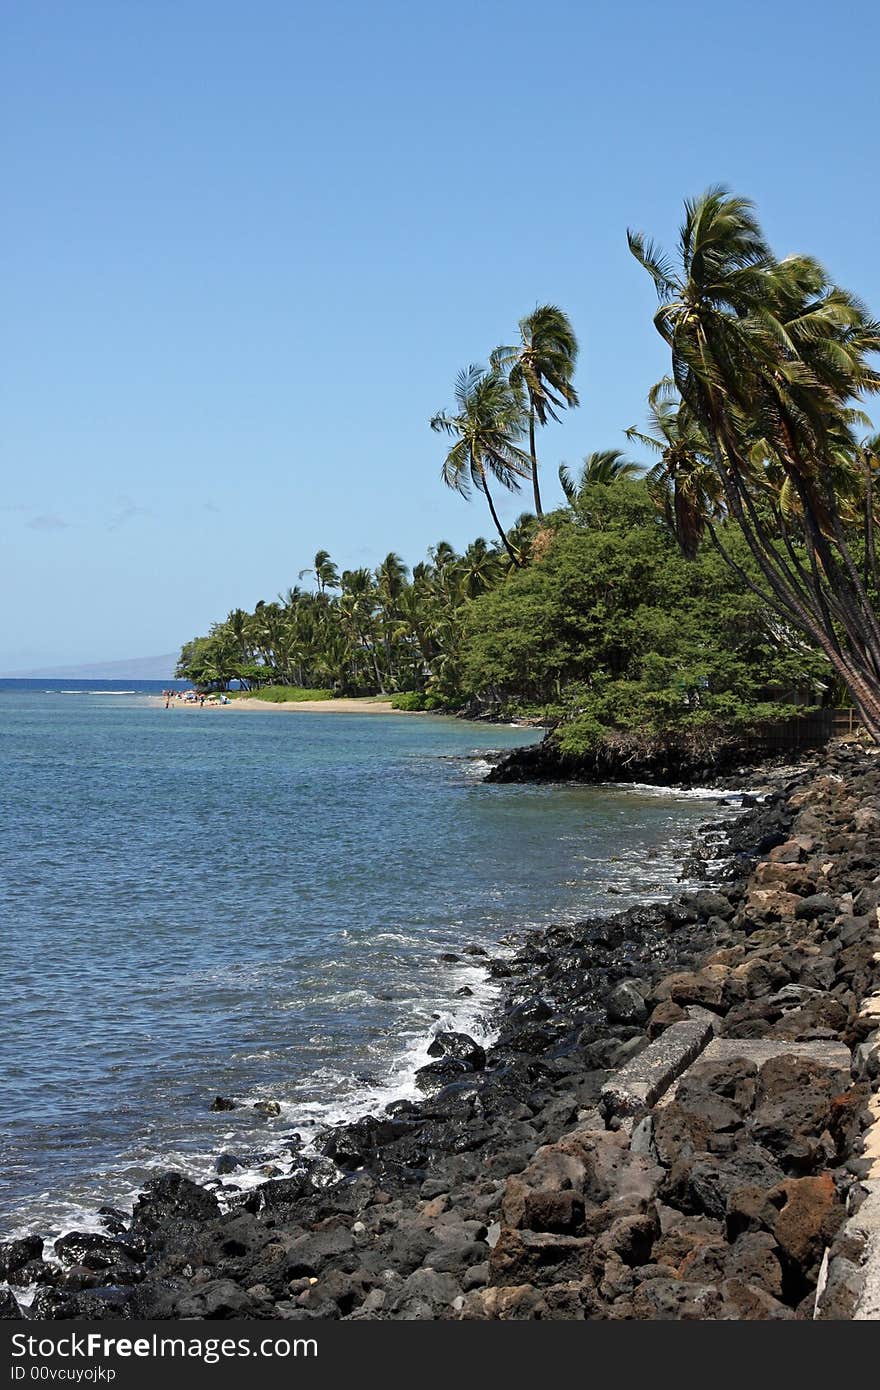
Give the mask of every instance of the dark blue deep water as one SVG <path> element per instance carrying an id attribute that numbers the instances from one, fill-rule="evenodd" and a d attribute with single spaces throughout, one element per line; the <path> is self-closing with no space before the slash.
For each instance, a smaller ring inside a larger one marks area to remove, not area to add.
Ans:
<path id="1" fill-rule="evenodd" d="M 667 893 L 684 845 L 711 808 L 709 800 L 614 789 L 485 786 L 478 752 L 530 741 L 535 731 L 468 724 L 444 718 L 222 709 L 164 711 L 154 682 L 0 682 L 0 1000 L 0 1231 L 27 1228 L 49 1233 L 77 1223 L 101 1201 L 125 1201 L 153 1169 L 172 1164 L 206 1176 L 218 1152 L 229 1148 L 254 1160 L 283 1150 L 284 1135 L 406 1095 L 437 1020 L 480 1033 L 491 996 L 474 964 L 444 965 L 438 954 L 474 941 L 492 947 L 510 931 Z M 281 1117 L 265 1119 L 246 1106 L 261 1097 L 279 1101 Z M 216 1092 L 237 1098 L 242 1108 L 214 1115 L 208 1108 Z M 468 1000 L 455 995 L 465 982 L 476 991 Z"/>

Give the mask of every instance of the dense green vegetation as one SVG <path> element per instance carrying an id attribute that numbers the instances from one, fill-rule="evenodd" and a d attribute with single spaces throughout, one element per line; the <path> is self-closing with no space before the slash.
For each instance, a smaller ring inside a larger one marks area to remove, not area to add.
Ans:
<path id="1" fill-rule="evenodd" d="M 638 730 L 660 735 L 674 726 L 708 737 L 724 737 L 753 723 L 820 702 L 828 687 L 828 665 L 796 632 L 780 623 L 761 600 L 738 580 L 714 549 L 689 562 L 659 519 L 647 484 L 623 480 L 582 490 L 575 508 L 554 516 L 542 559 L 516 574 L 468 610 L 462 667 L 464 687 L 504 711 L 528 710 L 551 720 L 564 718 L 558 742 L 569 751 L 583 752 L 610 729 Z M 749 565 L 742 540 L 735 533 L 726 538 L 744 565 Z"/>
<path id="2" fill-rule="evenodd" d="M 655 476 L 665 489 L 667 512 L 687 549 L 692 552 L 705 534 L 718 545 L 717 521 L 728 516 L 742 533 L 760 577 L 740 576 L 758 589 L 768 607 L 820 649 L 850 694 L 869 732 L 880 739 L 880 625 L 875 545 L 877 441 L 860 437 L 871 424 L 856 403 L 880 388 L 880 377 L 870 361 L 880 349 L 880 326 L 857 297 L 835 284 L 815 259 L 800 254 L 777 259 L 765 238 L 750 203 L 718 187 L 686 205 L 675 256 L 666 256 L 641 234 L 629 233 L 630 249 L 652 278 L 660 302 L 653 323 L 670 351 L 672 378 L 654 391 L 653 402 L 667 401 L 674 438 L 660 447 L 660 468 Z"/>
<path id="3" fill-rule="evenodd" d="M 307 688 L 285 685 L 262 685 L 257 687 L 252 691 L 238 690 L 230 692 L 233 699 L 252 695 L 264 701 L 275 703 L 283 703 L 313 701 L 323 701 L 331 699 L 334 693 L 330 690 L 323 688 Z"/>
<path id="4" fill-rule="evenodd" d="M 630 248 L 655 281 L 660 303 L 654 322 L 670 350 L 671 374 L 649 392 L 647 424 L 625 433 L 651 460 L 641 466 L 615 448 L 588 455 L 578 469 L 559 468 L 566 505 L 545 515 L 539 480 L 538 440 L 563 409 L 579 405 L 572 379 L 579 349 L 571 322 L 556 305 L 539 306 L 519 323 L 519 340 L 458 374 L 454 410 L 433 416 L 430 427 L 448 438 L 441 479 L 463 495 L 483 494 L 498 539 L 476 539 L 462 555 L 441 541 L 410 572 L 394 551 L 376 568 L 339 571 L 325 550 L 298 577 L 311 581 L 248 613 L 238 609 L 181 652 L 179 674 L 208 687 L 318 688 L 340 694 L 392 693 L 400 709 L 448 708 L 503 714 L 527 712 L 558 724 L 558 746 L 576 754 L 627 731 L 661 739 L 683 731 L 708 740 L 848 693 L 871 733 L 880 734 L 880 631 L 875 537 L 880 444 L 854 403 L 880 385 L 869 359 L 880 347 L 879 326 L 807 256 L 778 260 L 767 245 L 749 204 L 718 189 L 687 205 L 676 259 L 665 258 L 643 236 L 630 233 Z M 494 489 L 518 490 L 529 481 L 536 509 L 506 530 L 499 520 Z"/>
<path id="5" fill-rule="evenodd" d="M 398 555 L 391 553 L 374 572 L 366 568 L 339 573 L 325 550 L 317 553 L 312 571 L 314 589 L 293 588 L 274 602 L 260 602 L 252 613 L 235 609 L 206 636 L 184 645 L 177 672 L 199 685 L 222 688 L 235 681 L 250 689 L 271 686 L 322 688 L 346 695 L 433 689 L 454 702 L 461 690 L 459 672 L 465 610 L 478 596 L 504 580 L 512 564 L 501 549 L 479 538 L 460 556 L 444 541 L 434 547 L 428 559 L 409 572 Z M 519 556 L 527 557 L 535 523 L 526 520 L 510 534 Z"/>

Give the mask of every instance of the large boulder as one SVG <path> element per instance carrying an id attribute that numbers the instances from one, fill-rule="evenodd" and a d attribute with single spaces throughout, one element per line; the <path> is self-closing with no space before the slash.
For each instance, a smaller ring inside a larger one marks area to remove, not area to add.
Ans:
<path id="1" fill-rule="evenodd" d="M 392 1315 L 403 1320 L 422 1320 L 433 1319 L 450 1309 L 462 1292 L 460 1283 L 449 1273 L 424 1268 L 414 1271 L 406 1280 L 391 1308 Z"/>
<path id="2" fill-rule="evenodd" d="M 772 1225 L 772 1232 L 787 1264 L 802 1272 L 806 1282 L 815 1282 L 824 1250 L 831 1244 L 845 1217 L 845 1209 L 837 1193 L 830 1172 L 815 1176 L 792 1179 L 782 1184 L 769 1194 L 769 1200 L 776 1212 Z"/>
<path id="3" fill-rule="evenodd" d="M 41 1237 L 34 1235 L 0 1242 L 0 1280 L 8 1280 L 11 1275 L 17 1272 L 33 1261 L 42 1259 L 44 1241 Z"/>
<path id="4" fill-rule="evenodd" d="M 743 910 L 746 918 L 761 923 L 788 919 L 794 917 L 802 901 L 798 895 L 776 886 L 766 888 L 753 887 L 748 892 Z"/>
<path id="5" fill-rule="evenodd" d="M 486 1054 L 484 1048 L 467 1034 L 451 1031 L 441 1031 L 435 1034 L 427 1050 L 429 1056 L 434 1058 L 453 1059 L 467 1063 L 472 1070 L 479 1070 L 486 1066 Z"/>
<path id="6" fill-rule="evenodd" d="M 636 1290 L 632 1302 L 632 1315 L 635 1319 L 668 1320 L 680 1321 L 714 1319 L 721 1305 L 722 1299 L 718 1290 L 710 1284 L 693 1283 L 671 1278 L 654 1278 L 641 1283 Z"/>
<path id="7" fill-rule="evenodd" d="M 607 1014 L 609 1022 L 638 1026 L 643 1024 L 647 1019 L 649 1013 L 643 989 L 637 980 L 624 980 L 613 989 L 608 997 Z"/>
<path id="8" fill-rule="evenodd" d="M 128 1284 L 142 1277 L 142 1264 L 146 1256 L 146 1250 L 141 1242 L 123 1237 L 117 1238 L 94 1232 L 69 1232 L 54 1241 L 55 1253 L 66 1266 L 77 1266 L 98 1276 L 97 1282 L 108 1284 Z"/>
<path id="9" fill-rule="evenodd" d="M 560 1279 L 579 1277 L 584 1269 L 592 1247 L 592 1239 L 559 1233 L 504 1229 L 491 1251 L 489 1260 L 491 1281 L 497 1284 L 535 1282 L 542 1278 L 557 1283 Z"/>
<path id="10" fill-rule="evenodd" d="M 112 1287 L 83 1291 L 69 1291 L 53 1288 L 43 1287 L 38 1289 L 30 1305 L 28 1313 L 29 1318 L 36 1321 L 87 1321 L 117 1319 L 128 1316 L 128 1305 L 133 1291 L 129 1288 Z"/>
<path id="11" fill-rule="evenodd" d="M 418 1069 L 415 1074 L 416 1085 L 422 1092 L 431 1092 L 437 1090 L 456 1078 L 472 1073 L 475 1069 L 471 1063 L 460 1058 L 445 1056 Z"/>
<path id="12" fill-rule="evenodd" d="M 708 1152 L 681 1155 L 673 1165 L 660 1189 L 662 1200 L 688 1213 L 703 1214 L 718 1219 L 725 1218 L 731 1198 L 742 1188 L 770 1189 L 778 1184 L 783 1175 L 767 1151 L 754 1144 L 741 1144 L 730 1153 L 716 1154 Z"/>
<path id="13" fill-rule="evenodd" d="M 832 1101 L 849 1077 L 836 1066 L 830 1067 L 810 1058 L 782 1055 L 765 1063 L 760 1070 L 755 1108 L 749 1121 L 749 1130 L 755 1140 L 777 1158 L 787 1173 L 809 1173 L 833 1155 L 822 1138 L 832 1121 Z"/>
<path id="14" fill-rule="evenodd" d="M 726 1277 L 737 1279 L 751 1286 L 760 1288 L 775 1298 L 781 1298 L 783 1291 L 783 1271 L 780 1261 L 781 1251 L 773 1235 L 766 1231 L 744 1232 L 729 1248 L 724 1263 Z"/>
<path id="15" fill-rule="evenodd" d="M 0 1321 L 4 1321 L 22 1319 L 24 1315 L 20 1306 L 12 1293 L 10 1289 L 0 1289 Z"/>
<path id="16" fill-rule="evenodd" d="M 307 1233 L 297 1238 L 289 1248 L 287 1260 L 287 1277 L 305 1276 L 310 1277 L 317 1276 L 322 1268 L 332 1259 L 346 1254 L 355 1249 L 356 1241 L 350 1230 L 337 1224 L 323 1229 Z"/>
<path id="17" fill-rule="evenodd" d="M 716 1320 L 754 1321 L 759 1320 L 792 1320 L 796 1315 L 791 1309 L 770 1294 L 763 1286 L 747 1283 L 738 1278 L 730 1278 L 721 1284 L 718 1290 L 723 1302 L 714 1316 Z"/>
<path id="18" fill-rule="evenodd" d="M 270 1300 L 242 1289 L 236 1282 L 226 1279 L 211 1280 L 195 1288 L 190 1287 L 178 1300 L 175 1315 L 182 1319 L 213 1320 L 252 1319 L 270 1319 L 277 1316 L 275 1306 Z"/>
<path id="19" fill-rule="evenodd" d="M 216 1196 L 181 1173 L 167 1172 L 148 1182 L 135 1204 L 132 1215 L 131 1229 L 134 1234 L 155 1233 L 161 1228 L 178 1231 L 184 1226 L 197 1224 L 219 1216 L 220 1208 Z"/>

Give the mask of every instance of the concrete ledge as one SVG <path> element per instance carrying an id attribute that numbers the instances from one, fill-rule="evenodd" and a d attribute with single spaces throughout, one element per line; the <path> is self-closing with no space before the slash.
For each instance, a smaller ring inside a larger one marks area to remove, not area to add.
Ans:
<path id="1" fill-rule="evenodd" d="M 833 1294 L 830 1308 L 824 1303 L 826 1285 L 836 1280 L 841 1287 L 854 1292 L 855 1300 L 851 1315 L 854 1321 L 880 1321 L 880 1092 L 875 1091 L 868 1103 L 870 1122 L 863 1135 L 862 1157 L 868 1160 L 870 1166 L 862 1184 L 866 1194 L 860 1207 L 846 1221 L 835 1243 L 839 1253 L 829 1260 L 830 1251 L 826 1251 L 817 1295 L 815 1317 L 835 1317 Z M 880 1024 L 880 992 L 863 1000 L 859 1016 Z"/>
<path id="2" fill-rule="evenodd" d="M 854 1320 L 880 1320 L 880 1186 L 873 1185 L 873 1190 L 864 1203 L 858 1214 L 865 1221 L 870 1218 L 872 1228 L 866 1235 L 864 1274 L 865 1282 L 854 1315 Z M 864 1210 L 870 1206 L 870 1213 Z"/>
<path id="3" fill-rule="evenodd" d="M 852 1055 L 846 1044 L 828 1041 L 791 1042 L 772 1038 L 750 1039 L 715 1038 L 707 1048 L 701 1060 L 712 1061 L 725 1061 L 733 1059 L 742 1059 L 753 1063 L 759 1067 L 773 1058 L 785 1055 L 807 1058 L 827 1067 L 842 1070 L 849 1076 Z"/>
<path id="4" fill-rule="evenodd" d="M 720 1062 L 733 1060 L 752 1063 L 759 1068 L 772 1058 L 784 1056 L 806 1057 L 831 1070 L 841 1073 L 840 1080 L 842 1089 L 848 1084 L 852 1059 L 849 1049 L 843 1044 L 825 1041 L 793 1042 L 763 1038 L 759 1039 L 729 1039 L 716 1037 L 708 1045 L 699 1057 L 699 1061 Z M 680 1080 L 686 1069 L 669 1085 L 659 1102 L 661 1108 L 674 1100 Z"/>
<path id="5" fill-rule="evenodd" d="M 863 1272 L 864 1284 L 854 1312 L 854 1320 L 880 1320 L 880 1093 L 874 1092 L 869 1103 L 871 1122 L 863 1137 L 863 1156 L 871 1160 L 871 1168 L 865 1184 L 868 1194 L 861 1206 L 847 1224 L 846 1229 L 864 1240 Z M 880 1023 L 880 993 L 876 993 L 863 1002 L 860 1014 Z"/>
<path id="6" fill-rule="evenodd" d="M 609 1120 L 635 1119 L 643 1115 L 702 1052 L 714 1034 L 713 1023 L 704 1017 L 683 1020 L 670 1026 L 602 1088 L 601 1096 L 602 1110 Z"/>
<path id="7" fill-rule="evenodd" d="M 880 1182 L 873 1181 L 865 1184 L 868 1194 L 857 1213 L 850 1217 L 843 1229 L 843 1234 L 863 1243 L 860 1278 L 862 1286 L 853 1313 L 853 1320 L 880 1320 Z"/>

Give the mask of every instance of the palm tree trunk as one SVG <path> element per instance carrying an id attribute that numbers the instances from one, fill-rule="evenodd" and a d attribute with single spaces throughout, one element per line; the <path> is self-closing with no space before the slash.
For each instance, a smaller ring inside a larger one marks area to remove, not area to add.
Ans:
<path id="1" fill-rule="evenodd" d="M 866 590 L 872 585 L 876 591 L 877 585 L 877 574 L 874 532 L 874 519 L 873 478 L 869 462 L 866 471 L 865 532 L 865 586 Z"/>
<path id="2" fill-rule="evenodd" d="M 529 411 L 529 445 L 532 469 L 533 490 L 536 516 L 542 518 L 543 514 L 538 475 L 538 463 L 536 453 L 535 428 L 535 413 L 533 405 Z"/>
<path id="3" fill-rule="evenodd" d="M 808 494 L 799 481 L 796 470 L 792 475 L 803 507 L 805 527 L 804 538 L 809 558 L 817 556 L 827 581 L 825 590 L 818 578 L 819 594 L 810 585 L 807 594 L 799 591 L 797 580 L 778 554 L 764 531 L 747 488 L 742 484 L 743 468 L 735 441 L 726 426 L 723 414 L 711 396 L 707 396 L 710 428 L 709 439 L 715 465 L 730 508 L 773 592 L 797 619 L 803 631 L 807 611 L 812 607 L 811 620 L 822 632 L 809 634 L 825 651 L 826 641 L 837 646 L 837 636 L 826 618 L 826 604 L 843 628 L 850 658 L 857 669 L 862 670 L 880 710 L 880 628 L 869 605 L 867 616 L 858 600 L 853 605 L 851 590 L 820 526 Z M 723 446 L 732 465 L 727 464 L 721 452 Z"/>
<path id="4" fill-rule="evenodd" d="M 804 609 L 783 600 L 777 600 L 762 591 L 726 551 L 711 523 L 708 530 L 713 543 L 724 561 L 740 578 L 746 586 L 785 619 L 794 621 L 795 625 L 822 650 L 832 668 L 849 691 L 865 727 L 876 741 L 880 743 L 880 697 L 875 684 L 863 668 L 859 669 L 849 655 L 841 651 L 832 631 L 826 632 L 822 623 L 814 620 Z"/>
<path id="5" fill-rule="evenodd" d="M 517 567 L 521 567 L 521 560 L 513 548 L 502 525 L 494 504 L 484 471 L 480 472 L 480 485 L 485 494 L 492 518 L 502 542 L 513 564 Z"/>

